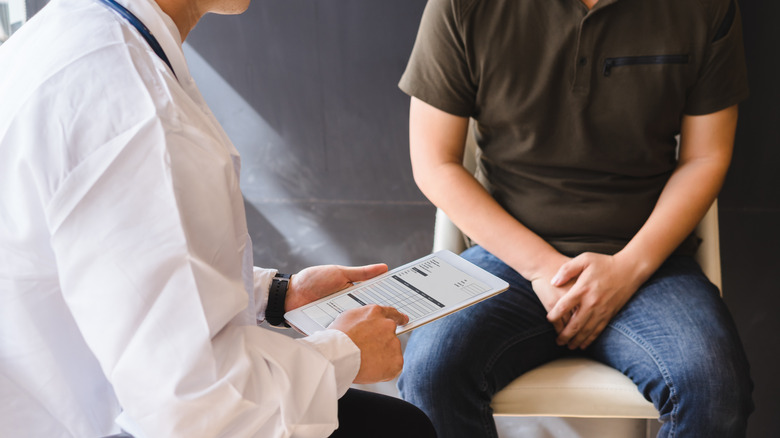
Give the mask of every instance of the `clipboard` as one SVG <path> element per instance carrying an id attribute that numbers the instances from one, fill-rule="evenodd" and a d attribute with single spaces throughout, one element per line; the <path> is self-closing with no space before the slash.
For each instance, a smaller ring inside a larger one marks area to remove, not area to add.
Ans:
<path id="1" fill-rule="evenodd" d="M 491 297 L 508 289 L 508 283 L 449 251 L 444 250 L 426 256 L 363 282 L 286 313 L 285 320 L 297 330 L 308 335 L 327 328 L 341 313 L 350 309 L 372 304 L 396 307 L 400 312 L 409 316 L 409 322 L 397 328 L 396 333 L 401 334 Z"/>

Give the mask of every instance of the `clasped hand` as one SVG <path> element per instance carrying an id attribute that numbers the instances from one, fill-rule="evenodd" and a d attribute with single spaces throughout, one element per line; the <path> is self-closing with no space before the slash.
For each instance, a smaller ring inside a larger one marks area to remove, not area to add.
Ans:
<path id="1" fill-rule="evenodd" d="M 598 337 L 610 321 L 627 302 L 641 284 L 634 273 L 635 269 L 631 264 L 617 255 L 613 256 L 593 253 L 584 253 L 565 262 L 550 279 L 542 277 L 532 283 L 534 288 L 548 312 L 547 318 L 554 326 L 558 335 L 556 342 L 571 349 L 585 349 Z"/>

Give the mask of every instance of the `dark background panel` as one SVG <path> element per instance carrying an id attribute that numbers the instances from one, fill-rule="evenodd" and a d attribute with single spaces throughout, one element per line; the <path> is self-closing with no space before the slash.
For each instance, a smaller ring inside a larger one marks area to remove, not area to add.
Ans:
<path id="1" fill-rule="evenodd" d="M 777 372 L 780 359 L 778 336 L 780 332 L 780 287 L 778 281 L 780 270 L 780 165 L 780 81 L 780 29 L 777 25 L 777 19 L 780 15 L 780 4 L 774 1 L 742 0 L 741 5 L 751 96 L 741 106 L 733 161 L 720 197 L 720 227 L 724 298 L 734 317 L 751 363 L 756 410 L 749 422 L 748 437 L 780 437 L 780 377 Z"/>

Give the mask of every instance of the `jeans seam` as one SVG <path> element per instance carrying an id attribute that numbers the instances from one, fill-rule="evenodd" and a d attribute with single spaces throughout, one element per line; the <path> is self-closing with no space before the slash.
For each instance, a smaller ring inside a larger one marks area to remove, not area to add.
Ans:
<path id="1" fill-rule="evenodd" d="M 621 334 L 637 345 L 651 357 L 661 373 L 664 380 L 670 391 L 670 398 L 673 406 L 670 415 L 671 423 L 669 437 L 672 438 L 675 436 L 675 429 L 679 405 L 678 400 L 677 390 L 666 366 L 654 349 L 642 339 L 634 335 L 632 331 L 622 324 L 613 322 L 608 325 L 616 330 Z"/>
<path id="2" fill-rule="evenodd" d="M 513 337 L 509 339 L 498 347 L 487 361 L 482 373 L 482 379 L 480 387 L 483 392 L 487 392 L 488 388 L 488 379 L 487 377 L 500 356 L 512 347 L 531 338 L 538 336 L 544 333 L 552 331 L 551 327 L 540 326 L 539 328 L 531 331 L 528 330 L 524 331 L 522 335 Z M 489 403 L 484 409 L 483 414 L 486 420 L 489 416 L 492 420 L 492 409 Z M 487 436 L 494 432 L 495 428 L 486 427 Z M 495 392 L 493 396 L 499 391 L 495 387 Z"/>

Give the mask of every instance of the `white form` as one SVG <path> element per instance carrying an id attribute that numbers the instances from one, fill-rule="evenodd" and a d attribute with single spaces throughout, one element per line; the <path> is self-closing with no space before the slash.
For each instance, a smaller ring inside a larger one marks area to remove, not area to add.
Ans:
<path id="1" fill-rule="evenodd" d="M 325 328 L 341 313 L 347 310 L 370 304 L 376 304 L 394 307 L 409 317 L 409 324 L 444 308 L 464 301 L 490 289 L 488 285 L 463 272 L 434 256 L 374 282 L 359 285 L 347 293 L 302 310 L 307 316 Z"/>

